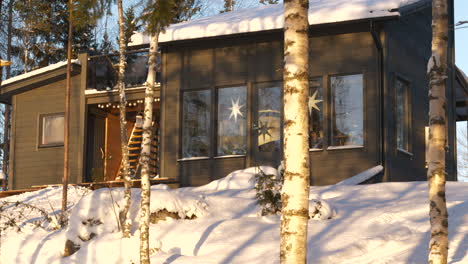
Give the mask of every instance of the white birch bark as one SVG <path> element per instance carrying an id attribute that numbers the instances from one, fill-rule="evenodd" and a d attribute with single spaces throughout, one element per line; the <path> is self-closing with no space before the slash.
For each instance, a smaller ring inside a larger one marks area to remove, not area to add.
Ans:
<path id="1" fill-rule="evenodd" d="M 289 263 L 293 264 L 306 263 L 307 253 L 308 196 L 309 192 L 309 162 L 308 139 L 308 114 L 307 110 L 308 96 L 308 56 L 308 0 L 284 0 L 284 9 L 285 24 L 284 33 L 284 71 L 283 75 L 284 83 L 284 157 L 285 164 L 284 181 L 282 193 L 281 232 L 280 259 L 281 263 Z"/>
<path id="2" fill-rule="evenodd" d="M 446 204 L 445 189 L 446 178 L 445 163 L 446 127 L 446 101 L 447 57 L 448 23 L 447 0 L 433 0 L 432 5 L 432 14 L 433 18 L 432 27 L 432 55 L 428 62 L 429 86 L 429 133 L 428 156 L 428 169 L 427 173 L 429 189 L 429 198 L 430 208 L 429 212 L 431 228 L 431 237 L 429 245 L 429 251 L 428 262 L 432 264 L 446 264 L 448 252 L 448 216 Z"/>
<path id="3" fill-rule="evenodd" d="M 150 163 L 149 165 L 151 150 L 152 128 L 152 119 L 154 96 L 154 89 L 156 78 L 156 62 L 159 32 L 157 32 L 151 36 L 148 65 L 148 74 L 146 82 L 144 119 L 143 128 L 142 145 L 140 158 L 141 174 L 141 198 L 140 221 L 140 263 L 145 264 L 150 264 L 149 249 L 149 234 L 150 212 Z"/>
<path id="4" fill-rule="evenodd" d="M 122 228 L 122 234 L 124 238 L 130 237 L 131 225 L 130 215 L 131 191 L 131 181 L 129 173 L 128 144 L 127 130 L 126 111 L 126 105 L 125 84 L 124 80 L 125 76 L 126 53 L 126 49 L 124 33 L 124 21 L 122 0 L 118 0 L 118 12 L 119 34 L 119 51 L 120 55 L 119 60 L 119 66 L 118 83 L 120 103 L 119 107 L 120 113 L 120 131 L 121 141 L 122 163 L 122 173 L 124 181 L 124 205 L 122 210 L 119 215 Z"/>

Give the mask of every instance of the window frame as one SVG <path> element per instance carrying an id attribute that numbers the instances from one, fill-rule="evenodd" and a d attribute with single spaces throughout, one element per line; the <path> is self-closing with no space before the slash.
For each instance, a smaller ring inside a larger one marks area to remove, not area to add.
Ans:
<path id="1" fill-rule="evenodd" d="M 60 143 L 54 143 L 44 144 L 42 143 L 42 139 L 44 134 L 43 127 L 45 118 L 48 117 L 55 116 L 59 116 L 63 117 L 64 121 L 64 126 L 65 124 L 65 112 L 55 112 L 53 113 L 47 113 L 39 114 L 38 119 L 38 148 L 44 148 L 59 147 L 63 147 L 65 139 Z"/>
<path id="2" fill-rule="evenodd" d="M 393 108 L 394 113 L 393 116 L 395 121 L 394 132 L 395 148 L 397 152 L 405 154 L 412 157 L 413 156 L 412 137 L 411 133 L 412 129 L 413 118 L 412 107 L 412 85 L 410 79 L 403 75 L 399 73 L 394 73 L 393 86 L 393 94 L 394 98 L 393 103 L 394 103 Z M 397 103 L 398 105 L 397 98 L 397 82 L 400 81 L 407 84 L 405 91 L 405 101 L 407 112 L 405 115 L 404 125 L 404 129 L 406 133 L 407 139 L 406 146 L 407 144 L 407 149 L 403 149 L 399 147 L 397 142 L 398 134 L 398 128 L 397 124 L 398 120 Z"/>
<path id="3" fill-rule="evenodd" d="M 367 72 L 363 70 L 363 71 L 350 72 L 346 72 L 331 74 L 326 75 L 327 89 L 326 93 L 327 105 L 327 109 L 326 120 L 327 124 L 326 131 L 326 142 L 325 146 L 327 151 L 354 150 L 364 150 L 367 145 L 367 99 Z M 334 94 L 335 94 L 332 87 L 331 80 L 333 77 L 346 76 L 350 76 L 353 75 L 362 75 L 362 104 L 363 140 L 363 144 L 359 146 L 332 146 L 332 128 L 333 120 Z"/>

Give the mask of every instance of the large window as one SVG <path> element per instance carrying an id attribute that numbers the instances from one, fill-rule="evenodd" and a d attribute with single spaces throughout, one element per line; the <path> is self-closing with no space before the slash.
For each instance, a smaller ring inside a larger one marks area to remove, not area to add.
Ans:
<path id="1" fill-rule="evenodd" d="M 309 97 L 308 105 L 309 117 L 309 146 L 311 150 L 318 150 L 323 148 L 324 139 L 323 122 L 323 94 L 322 79 L 320 78 L 310 80 Z"/>
<path id="2" fill-rule="evenodd" d="M 218 115 L 217 156 L 233 155 L 246 155 L 246 129 L 247 121 L 246 123 L 247 111 L 247 90 L 245 86 L 239 86 L 241 87 L 220 88 L 218 91 Z"/>
<path id="3" fill-rule="evenodd" d="M 55 113 L 53 114 L 44 114 L 39 116 L 39 123 L 40 128 L 39 141 L 39 146 L 44 147 L 63 146 L 64 140 L 64 113 Z"/>
<path id="4" fill-rule="evenodd" d="M 363 74 L 357 74 L 355 75 L 335 76 L 331 77 L 332 101 L 332 118 L 331 127 L 332 131 L 331 140 L 331 148 L 342 147 L 360 147 L 364 145 L 364 127 L 363 116 L 364 112 L 363 101 Z"/>
<path id="5" fill-rule="evenodd" d="M 396 144 L 398 149 L 410 152 L 409 146 L 410 114 L 410 98 L 409 83 L 405 81 L 400 78 L 396 78 L 395 85 L 395 90 L 396 94 L 395 101 L 396 123 Z"/>
<path id="6" fill-rule="evenodd" d="M 209 90 L 203 90 L 199 91 L 191 91 L 183 93 L 182 134 L 182 158 L 203 157 L 208 157 L 210 154 L 210 124 L 211 94 Z"/>

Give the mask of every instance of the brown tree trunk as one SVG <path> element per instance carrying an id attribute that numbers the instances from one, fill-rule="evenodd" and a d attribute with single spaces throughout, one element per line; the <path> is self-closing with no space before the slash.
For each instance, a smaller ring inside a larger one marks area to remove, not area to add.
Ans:
<path id="1" fill-rule="evenodd" d="M 446 202 L 445 185 L 446 181 L 445 158 L 445 149 L 447 141 L 446 128 L 447 124 L 446 117 L 446 80 L 448 75 L 447 71 L 448 33 L 448 23 L 447 0 L 433 0 L 432 5 L 432 55 L 428 62 L 429 88 L 429 133 L 428 156 L 428 169 L 427 173 L 429 189 L 429 200 L 430 208 L 429 212 L 431 228 L 431 237 L 429 245 L 429 254 L 428 261 L 432 264 L 446 264 L 448 253 L 448 216 Z"/>
<path id="2" fill-rule="evenodd" d="M 122 163 L 122 172 L 124 183 L 124 205 L 122 210 L 120 213 L 120 220 L 122 228 L 122 234 L 124 238 L 130 237 L 131 225 L 130 214 L 131 192 L 131 181 L 129 173 L 128 143 L 126 113 L 126 107 L 125 80 L 126 53 L 123 9 L 122 0 L 118 0 L 118 12 L 119 34 L 119 51 L 120 55 L 119 60 L 118 85 L 119 91 L 120 104 L 119 108 L 120 112 L 120 131 L 121 141 Z"/>
<path id="3" fill-rule="evenodd" d="M 65 103 L 64 138 L 64 166 L 62 183 L 63 187 L 62 198 L 62 203 L 60 221 L 60 225 L 64 226 L 66 222 L 67 200 L 68 183 L 69 169 L 69 131 L 70 109 L 70 103 L 71 69 L 72 43 L 73 18 L 73 14 L 72 10 L 73 0 L 69 0 L 69 25 L 68 32 L 67 55 L 67 61 L 66 84 Z"/>
<path id="4" fill-rule="evenodd" d="M 12 46 L 12 28 L 13 28 L 12 24 L 13 18 L 13 10 L 14 0 L 10 0 L 9 4 L 8 15 L 8 24 L 7 43 L 7 61 L 11 61 L 11 56 L 12 50 L 11 52 Z M 7 77 L 7 79 L 11 77 L 11 66 L 7 66 L 6 79 Z"/>
<path id="5" fill-rule="evenodd" d="M 308 198 L 309 192 L 309 173 L 308 118 L 307 104 L 308 100 L 308 65 L 309 61 L 308 50 L 308 0 L 284 0 L 284 15 L 285 19 L 284 30 L 284 59 L 285 63 L 283 76 L 284 86 L 284 160 L 285 164 L 284 183 L 282 193 L 281 230 L 280 263 L 306 263 L 307 253 Z"/>

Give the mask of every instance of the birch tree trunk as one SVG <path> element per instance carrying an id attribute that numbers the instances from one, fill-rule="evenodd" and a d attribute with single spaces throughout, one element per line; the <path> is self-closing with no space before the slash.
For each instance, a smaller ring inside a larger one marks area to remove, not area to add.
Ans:
<path id="1" fill-rule="evenodd" d="M 429 189 L 429 198 L 430 208 L 429 212 L 431 228 L 431 237 L 429 245 L 429 254 L 428 261 L 432 264 L 446 264 L 448 252 L 448 216 L 446 204 L 445 185 L 446 181 L 445 160 L 446 130 L 446 90 L 447 68 L 448 12 L 446 0 L 433 0 L 432 5 L 432 55 L 428 62 L 429 88 L 429 134 L 428 157 L 428 169 L 427 173 Z"/>
<path id="2" fill-rule="evenodd" d="M 124 238 L 130 237 L 131 225 L 130 215 L 131 191 L 131 181 L 129 173 L 128 143 L 126 113 L 126 103 L 125 84 L 124 79 L 125 75 L 126 53 L 124 23 L 122 0 L 118 0 L 118 12 L 119 34 L 119 51 L 120 55 L 119 62 L 119 66 L 118 83 L 120 103 L 119 107 L 120 113 L 120 131 L 121 141 L 122 163 L 122 172 L 124 183 L 124 205 L 122 210 L 119 214 L 122 230 L 122 234 Z"/>
<path id="3" fill-rule="evenodd" d="M 281 230 L 280 262 L 295 264 L 306 263 L 307 251 L 308 200 L 309 190 L 309 176 L 308 119 L 307 105 L 308 99 L 308 57 L 308 0 L 284 0 L 284 15 L 285 19 L 284 30 L 284 59 L 285 63 L 283 76 L 284 84 L 284 159 L 285 163 L 284 182 L 282 193 Z"/>
<path id="4" fill-rule="evenodd" d="M 154 89 L 156 78 L 156 62 L 159 32 L 157 32 L 151 36 L 148 65 L 149 66 L 147 80 L 146 79 L 145 102 L 142 147 L 140 158 L 141 174 L 141 197 L 140 220 L 140 263 L 145 264 L 150 264 L 149 249 L 149 234 L 150 212 L 150 163 L 149 165 L 151 151 L 152 127 L 152 119 L 154 96 Z"/>

